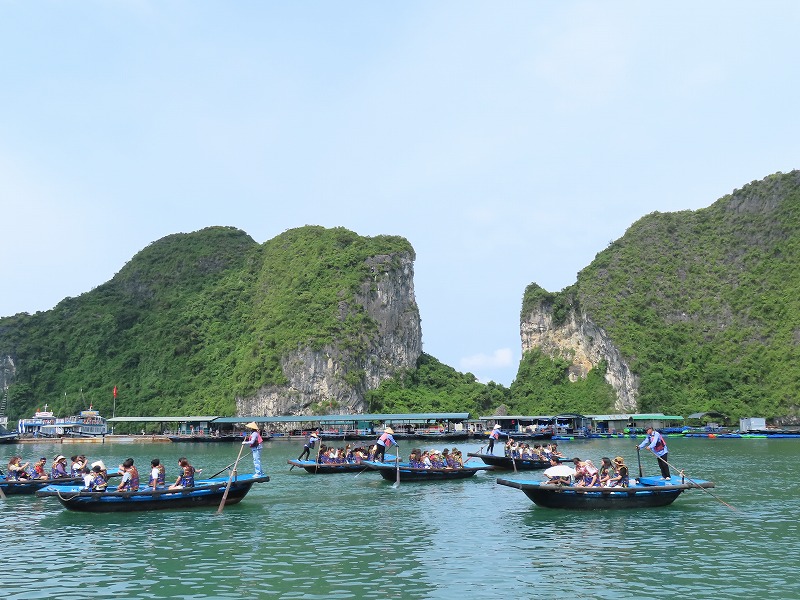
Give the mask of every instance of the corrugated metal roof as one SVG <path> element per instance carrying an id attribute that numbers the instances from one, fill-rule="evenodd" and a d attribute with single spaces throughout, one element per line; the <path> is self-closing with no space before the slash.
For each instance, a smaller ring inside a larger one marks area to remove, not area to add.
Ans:
<path id="1" fill-rule="evenodd" d="M 685 417 L 673 415 L 665 415 L 661 413 L 643 414 L 627 414 L 591 415 L 585 415 L 589 418 L 596 421 L 615 421 L 626 420 L 630 418 L 637 420 L 683 420 Z"/>
<path id="2" fill-rule="evenodd" d="M 214 420 L 214 424 L 228 424 L 252 422 L 261 423 L 331 423 L 373 421 L 391 422 L 404 421 L 462 421 L 468 419 L 470 413 L 412 413 L 408 414 L 357 414 L 335 415 L 302 415 L 274 416 L 270 417 L 258 416 L 219 417 Z"/>
<path id="3" fill-rule="evenodd" d="M 495 415 L 493 416 L 483 416 L 479 418 L 480 421 L 501 420 L 506 420 L 510 419 L 517 420 L 529 420 L 552 419 L 554 415 L 541 415 L 537 416 L 521 415 Z"/>

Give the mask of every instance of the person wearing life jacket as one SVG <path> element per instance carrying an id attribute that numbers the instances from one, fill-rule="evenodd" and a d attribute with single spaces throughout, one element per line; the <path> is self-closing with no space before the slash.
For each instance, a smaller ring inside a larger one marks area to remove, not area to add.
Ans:
<path id="1" fill-rule="evenodd" d="M 656 456 L 663 480 L 670 481 L 670 471 L 668 461 L 668 449 L 666 443 L 662 434 L 654 429 L 651 425 L 646 428 L 646 438 L 636 447 L 641 449 L 646 447 Z"/>
<path id="2" fill-rule="evenodd" d="M 377 462 L 383 462 L 385 454 L 385 450 L 393 445 L 398 447 L 398 445 L 393 436 L 394 432 L 392 428 L 387 426 L 384 431 L 384 432 L 379 438 L 376 443 L 376 449 L 374 459 Z M 399 446 L 398 450 L 399 453 Z"/>
<path id="3" fill-rule="evenodd" d="M 161 464 L 159 459 L 156 458 L 151 461 L 151 471 L 148 486 L 154 489 L 161 487 L 165 487 L 165 467 Z"/>
<path id="4" fill-rule="evenodd" d="M 304 460 L 304 458 L 310 461 L 310 453 L 315 447 L 316 443 L 320 441 L 319 434 L 319 430 L 310 433 L 304 445 L 303 450 L 297 460 Z"/>
<path id="5" fill-rule="evenodd" d="M 127 458 L 120 467 L 120 470 L 122 474 L 122 479 L 116 490 L 118 491 L 137 491 L 140 486 L 138 469 L 135 467 L 133 458 Z"/>
<path id="6" fill-rule="evenodd" d="M 69 477 L 66 467 L 66 458 L 62 455 L 58 455 L 54 460 L 54 462 L 51 468 L 50 479 L 65 478 Z"/>
<path id="7" fill-rule="evenodd" d="M 255 422 L 251 422 L 244 426 L 252 431 L 244 440 L 242 444 L 245 445 L 249 445 L 252 453 L 254 468 L 254 473 L 256 477 L 264 477 L 261 466 L 261 453 L 263 446 L 263 439 L 259 431 L 259 427 Z"/>
<path id="8" fill-rule="evenodd" d="M 21 464 L 21 456 L 12 456 L 8 463 L 6 477 L 9 481 L 29 479 L 30 476 L 27 470 L 29 466 L 28 462 Z"/>
<path id="9" fill-rule="evenodd" d="M 168 489 L 178 489 L 190 487 L 194 487 L 195 483 L 194 479 L 195 475 L 199 471 L 194 468 L 185 457 L 181 457 L 178 462 L 181 473 L 174 484 Z"/>
<path id="10" fill-rule="evenodd" d="M 609 487 L 619 486 L 624 487 L 629 487 L 629 471 L 627 465 L 625 465 L 623 457 L 617 456 L 612 461 L 615 473 L 609 480 Z"/>
<path id="11" fill-rule="evenodd" d="M 102 492 L 106 490 L 107 484 L 107 480 L 105 472 L 100 465 L 95 463 L 92 468 L 91 479 L 87 487 L 92 491 Z"/>

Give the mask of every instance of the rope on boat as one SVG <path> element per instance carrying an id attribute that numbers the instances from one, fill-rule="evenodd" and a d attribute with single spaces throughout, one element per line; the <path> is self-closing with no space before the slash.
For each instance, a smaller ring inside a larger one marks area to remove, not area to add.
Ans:
<path id="1" fill-rule="evenodd" d="M 76 493 L 67 498 L 63 496 L 61 490 L 56 490 L 56 493 L 60 500 L 65 501 L 63 502 L 68 502 L 74 499 L 80 495 L 80 493 Z"/>

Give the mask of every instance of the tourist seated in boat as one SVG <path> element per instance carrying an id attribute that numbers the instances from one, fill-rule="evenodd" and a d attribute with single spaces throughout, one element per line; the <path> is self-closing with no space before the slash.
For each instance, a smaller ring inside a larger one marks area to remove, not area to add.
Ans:
<path id="1" fill-rule="evenodd" d="M 99 492 L 106 491 L 108 481 L 105 470 L 100 465 L 95 463 L 92 469 L 92 477 L 88 487 L 90 491 L 97 491 Z"/>
<path id="2" fill-rule="evenodd" d="M 571 477 L 566 475 L 545 475 L 547 478 L 546 484 L 557 485 L 571 485 L 572 481 Z M 557 466 L 561 463 L 557 457 L 550 457 L 549 462 L 551 467 Z"/>
<path id="3" fill-rule="evenodd" d="M 83 467 L 87 465 L 86 457 L 82 455 L 73 455 L 70 460 L 70 473 L 72 477 L 80 477 L 83 471 Z"/>
<path id="4" fill-rule="evenodd" d="M 609 486 L 612 487 L 616 486 L 625 487 L 629 487 L 629 470 L 624 461 L 624 457 L 618 456 L 612 460 L 615 470 L 615 474 L 609 479 Z"/>
<path id="5" fill-rule="evenodd" d="M 94 477 L 92 471 L 88 466 L 84 466 L 81 471 L 80 475 L 83 479 L 84 485 L 85 490 L 91 490 L 91 485 Z"/>
<path id="6" fill-rule="evenodd" d="M 409 466 L 412 468 L 425 468 L 425 465 L 421 458 L 422 453 L 419 448 L 413 448 L 409 456 Z"/>
<path id="7" fill-rule="evenodd" d="M 353 451 L 354 462 L 359 463 L 369 458 L 369 454 L 366 448 L 362 447 L 356 447 Z"/>
<path id="8" fill-rule="evenodd" d="M 182 457 L 178 460 L 178 465 L 181 473 L 174 484 L 168 488 L 171 489 L 178 489 L 190 487 L 194 487 L 195 483 L 194 478 L 196 473 L 201 471 L 196 469 L 189 463 L 188 458 Z"/>
<path id="9" fill-rule="evenodd" d="M 92 463 L 91 466 L 93 472 L 95 467 L 99 467 L 102 474 L 106 481 L 108 480 L 107 468 L 102 460 L 99 460 Z"/>
<path id="10" fill-rule="evenodd" d="M 120 466 L 120 471 L 122 475 L 121 481 L 117 488 L 117 491 L 138 491 L 140 483 L 138 469 L 135 467 L 133 458 L 127 458 Z"/>
<path id="11" fill-rule="evenodd" d="M 456 464 L 456 468 L 464 467 L 464 457 L 461 452 L 458 448 L 454 448 L 450 451 L 450 455 Z"/>
<path id="12" fill-rule="evenodd" d="M 575 485 L 583 487 L 592 487 L 598 485 L 598 471 L 597 469 L 590 460 L 584 461 L 577 457 L 572 459 L 576 469 L 575 479 Z"/>
<path id="13" fill-rule="evenodd" d="M 161 464 L 159 458 L 151 459 L 151 468 L 148 486 L 154 489 L 161 487 L 165 487 L 165 467 Z"/>
<path id="14" fill-rule="evenodd" d="M 550 453 L 554 456 L 561 458 L 565 458 L 565 455 L 558 450 L 558 447 L 556 443 L 552 443 L 548 446 L 550 446 Z"/>
<path id="15" fill-rule="evenodd" d="M 601 465 L 598 471 L 598 482 L 601 487 L 610 487 L 610 479 L 616 474 L 610 458 L 608 457 L 601 457 Z"/>
<path id="16" fill-rule="evenodd" d="M 21 456 L 12 456 L 8 463 L 6 476 L 8 480 L 23 480 L 30 479 L 30 475 L 27 469 L 28 469 L 31 463 L 27 462 L 21 465 Z"/>
<path id="17" fill-rule="evenodd" d="M 58 455 L 54 460 L 54 462 L 51 468 L 50 479 L 67 478 L 71 475 L 67 472 L 66 462 L 66 458 L 62 455 Z"/>
<path id="18" fill-rule="evenodd" d="M 46 469 L 46 457 L 41 457 L 34 465 L 33 470 L 31 474 L 32 478 L 37 479 L 48 479 L 49 475 Z"/>
<path id="19" fill-rule="evenodd" d="M 441 453 L 441 458 L 444 468 L 455 468 L 455 460 L 451 457 L 450 452 L 448 448 L 444 448 Z"/>

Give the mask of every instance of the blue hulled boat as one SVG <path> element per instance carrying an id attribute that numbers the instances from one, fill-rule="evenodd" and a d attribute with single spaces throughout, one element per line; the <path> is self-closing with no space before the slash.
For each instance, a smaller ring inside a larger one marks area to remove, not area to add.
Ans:
<path id="1" fill-rule="evenodd" d="M 675 478 L 675 481 L 666 481 L 656 477 L 640 477 L 637 483 L 633 483 L 628 487 L 587 487 L 554 485 L 543 482 L 520 479 L 497 479 L 498 484 L 522 490 L 536 505 L 551 508 L 580 509 L 609 509 L 648 508 L 668 505 L 675 501 L 680 494 L 687 490 L 702 488 L 714 488 L 714 482 Z"/>
<path id="2" fill-rule="evenodd" d="M 83 483 L 82 477 L 74 477 L 54 479 L 32 479 L 10 480 L 4 475 L 0 477 L 0 490 L 7 495 L 32 495 L 39 490 L 49 486 L 73 486 Z"/>
<path id="3" fill-rule="evenodd" d="M 209 506 L 217 506 L 221 503 L 228 484 L 228 477 L 196 480 L 195 486 L 173 490 L 166 488 L 153 489 L 145 488 L 138 491 L 111 491 L 99 492 L 87 491 L 82 485 L 64 486 L 48 486 L 36 492 L 37 497 L 56 497 L 64 507 L 70 510 L 85 512 L 120 512 L 143 511 Z M 267 476 L 260 477 L 250 474 L 239 475 L 230 482 L 230 488 L 225 499 L 225 506 L 239 503 L 250 490 L 254 484 L 267 482 L 271 479 Z"/>

